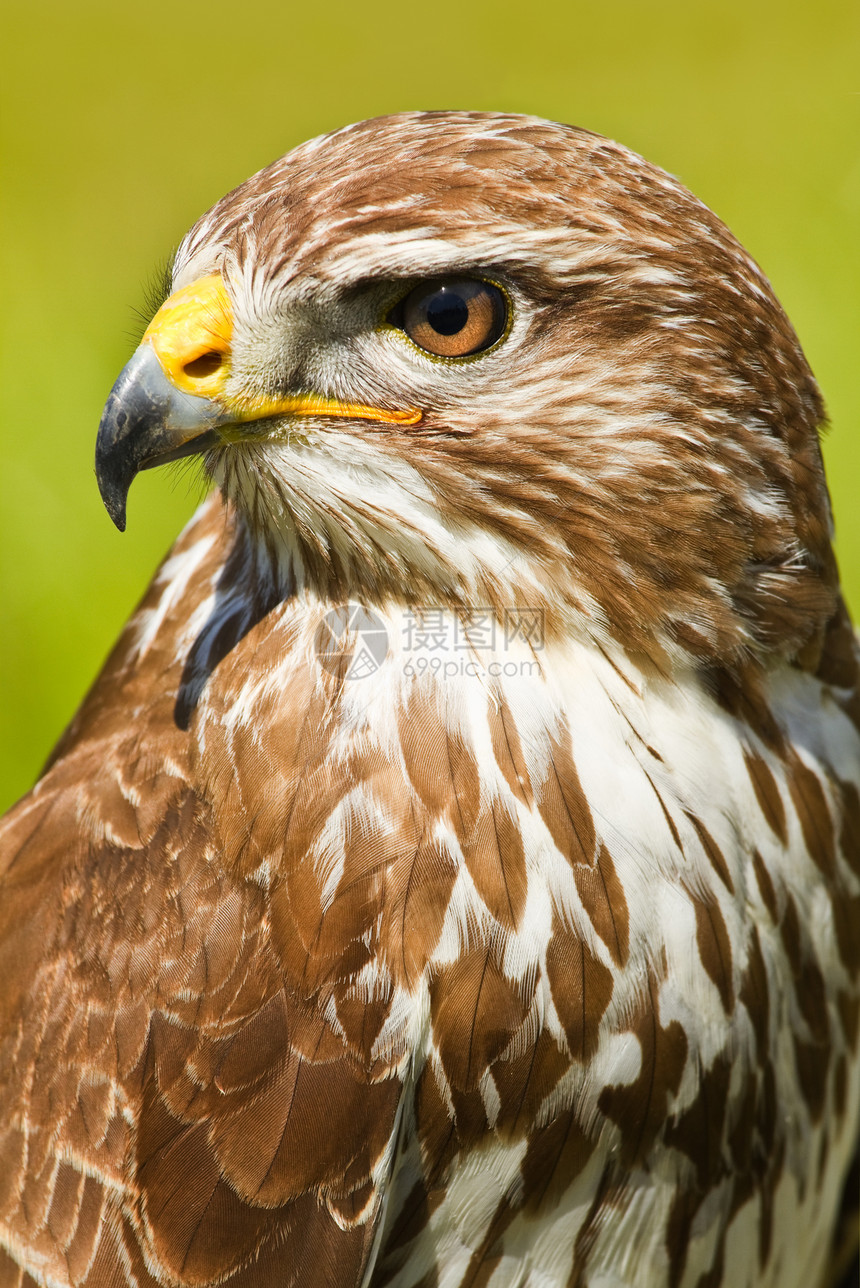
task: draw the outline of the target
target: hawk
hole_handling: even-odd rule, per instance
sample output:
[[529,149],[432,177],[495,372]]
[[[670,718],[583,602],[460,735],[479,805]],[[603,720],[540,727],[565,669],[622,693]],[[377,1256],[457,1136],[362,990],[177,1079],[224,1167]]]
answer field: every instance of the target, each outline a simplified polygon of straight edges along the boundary
[[717,218],[672,178],[619,145],[581,130],[520,116],[455,112],[399,115],[355,125],[301,146],[217,202],[180,244],[167,296],[112,391],[97,435],[96,477],[119,528],[136,471],[194,455],[218,486],[177,540],[40,780],[2,824],[0,1055],[0,1285],[4,1288],[323,1288],[515,1288],[818,1288],[852,1256],[851,1180],[860,1106],[860,712],[856,645],[839,590],[818,438],[823,403],[793,331],[761,272]]

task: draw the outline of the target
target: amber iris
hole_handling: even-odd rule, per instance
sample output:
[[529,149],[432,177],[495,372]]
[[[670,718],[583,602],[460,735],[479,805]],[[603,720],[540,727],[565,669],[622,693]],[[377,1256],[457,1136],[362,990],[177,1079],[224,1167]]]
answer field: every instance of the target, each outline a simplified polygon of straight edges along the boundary
[[439,279],[416,286],[389,315],[390,323],[404,331],[414,344],[434,356],[456,358],[478,353],[492,346],[503,334],[507,320],[507,304],[503,292],[491,283],[475,279]]

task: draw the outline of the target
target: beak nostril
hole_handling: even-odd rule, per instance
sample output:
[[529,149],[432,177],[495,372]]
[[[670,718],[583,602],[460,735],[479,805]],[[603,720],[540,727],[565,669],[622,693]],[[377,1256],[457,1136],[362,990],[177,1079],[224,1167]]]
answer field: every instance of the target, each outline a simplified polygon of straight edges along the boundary
[[185,364],[183,370],[186,375],[194,379],[201,379],[211,376],[221,367],[223,355],[215,351],[208,351]]

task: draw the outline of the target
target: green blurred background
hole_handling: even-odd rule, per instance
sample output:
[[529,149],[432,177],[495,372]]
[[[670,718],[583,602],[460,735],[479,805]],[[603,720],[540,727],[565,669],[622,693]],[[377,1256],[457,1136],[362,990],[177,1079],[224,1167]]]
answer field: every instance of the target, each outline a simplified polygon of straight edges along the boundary
[[28,6],[6,2],[2,24],[2,303],[0,307],[0,603],[0,809],[29,787],[155,567],[200,495],[186,473],[154,472],[135,481],[125,536],[114,531],[99,500],[92,469],[94,437],[104,397],[134,345],[147,285],[191,222],[222,193],[304,138],[365,116],[411,108],[456,107],[524,111],[579,124],[617,138],[676,174],[723,217],[764,267],[792,318],[825,393],[833,426],[824,446],[838,523],[838,548],[850,599],[860,613],[860,434],[857,375],[860,172],[860,6],[840,0],[699,3],[695,0],[610,0],[604,3],[438,3],[420,6],[389,0],[272,3],[261,0],[128,4],[121,0],[34,0]]

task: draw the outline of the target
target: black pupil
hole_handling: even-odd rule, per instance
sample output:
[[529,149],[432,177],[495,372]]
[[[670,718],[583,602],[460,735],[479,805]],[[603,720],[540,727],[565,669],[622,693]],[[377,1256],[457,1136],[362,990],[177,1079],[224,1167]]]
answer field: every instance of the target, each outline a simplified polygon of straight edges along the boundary
[[461,296],[453,292],[442,290],[432,297],[427,305],[427,320],[432,328],[440,335],[450,336],[459,333],[467,324],[469,317],[469,311],[467,303]]

